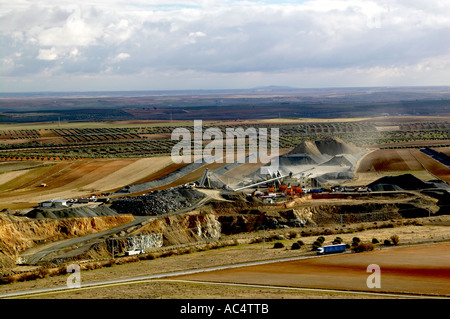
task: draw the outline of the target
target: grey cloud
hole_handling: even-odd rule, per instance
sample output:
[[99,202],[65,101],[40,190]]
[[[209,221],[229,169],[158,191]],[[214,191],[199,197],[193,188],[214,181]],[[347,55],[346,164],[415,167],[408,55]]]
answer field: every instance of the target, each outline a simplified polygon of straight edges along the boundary
[[401,1],[377,2],[352,2],[345,7],[328,8],[320,7],[315,0],[305,4],[242,6],[237,2],[230,2],[226,5],[201,8],[165,7],[163,11],[157,7],[133,7],[123,10],[115,3],[109,7],[104,3],[100,6],[89,6],[71,7],[34,5],[23,11],[13,10],[4,15],[1,30],[2,41],[5,45],[2,55],[2,74],[11,77],[44,72],[58,76],[66,74],[126,75],[141,74],[147,70],[151,72],[172,73],[190,71],[199,73],[226,74],[253,72],[280,74],[315,69],[319,72],[336,70],[389,68],[393,67],[408,68],[427,60],[442,59],[450,54],[450,45],[448,40],[450,7],[442,4],[439,11],[426,1],[417,1],[417,4]]

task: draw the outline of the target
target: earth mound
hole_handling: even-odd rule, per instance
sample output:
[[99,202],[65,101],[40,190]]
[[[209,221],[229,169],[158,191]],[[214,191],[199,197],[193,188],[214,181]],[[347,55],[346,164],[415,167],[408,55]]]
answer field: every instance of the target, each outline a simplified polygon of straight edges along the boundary
[[315,141],[304,141],[293,149],[290,153],[293,154],[301,154],[320,155],[321,153],[322,152],[318,149],[316,144]]
[[333,156],[343,154],[357,154],[363,152],[360,148],[351,145],[345,142],[341,139],[336,137],[329,137],[324,139],[313,141],[305,141],[300,144],[292,150],[289,154],[298,154],[319,155],[323,155],[325,154]]
[[[418,190],[423,189],[434,188],[434,185],[425,182],[419,179],[411,174],[405,174],[397,176],[386,176],[379,179],[367,185],[370,189],[375,190],[399,190],[398,187],[401,190]],[[387,186],[391,184],[393,186]],[[391,187],[393,189],[387,189]]]
[[119,214],[107,206],[101,205],[95,207],[86,206],[82,207],[56,208],[36,208],[27,213],[25,216],[29,218],[37,219],[48,218],[53,219],[70,218],[89,217],[112,216]]

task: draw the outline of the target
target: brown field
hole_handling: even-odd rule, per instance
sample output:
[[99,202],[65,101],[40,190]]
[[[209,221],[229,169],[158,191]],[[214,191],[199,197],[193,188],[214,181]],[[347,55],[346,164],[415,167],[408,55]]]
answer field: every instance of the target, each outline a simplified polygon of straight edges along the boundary
[[414,150],[406,149],[381,149],[372,152],[365,156],[361,161],[357,170],[357,172],[384,171],[396,171],[401,170],[406,171],[423,170],[422,166],[411,153]]
[[[446,182],[450,182],[450,169],[441,163],[425,154],[417,149],[378,149],[367,154],[364,158],[360,160],[359,164],[356,170],[357,179],[359,179],[359,174],[363,175],[369,173],[381,173],[385,174],[389,172],[402,172],[412,173],[418,177],[427,180],[438,178]],[[448,152],[448,148],[433,148],[439,151]],[[432,178],[426,178],[428,174]]]
[[[158,280],[143,281],[135,284],[127,283],[97,288],[35,296],[34,298],[78,298],[89,299],[106,298],[110,299],[139,298],[176,298],[187,299],[210,298],[250,298],[254,299],[275,298],[294,298],[298,299],[317,298],[383,298],[383,296],[375,296],[352,294],[351,290],[331,291],[288,289],[294,287],[307,287],[305,283],[309,282],[309,286],[317,288],[334,286],[338,289],[361,289],[374,292],[391,289],[398,292],[407,288],[414,293],[419,291],[435,294],[439,291],[449,295],[449,238],[448,226],[450,221],[448,216],[418,219],[424,226],[407,225],[390,228],[373,229],[352,233],[325,235],[325,242],[330,243],[336,236],[340,236],[344,242],[350,242],[354,236],[358,236],[363,242],[370,242],[372,238],[384,239],[397,234],[402,245],[426,244],[422,246],[404,247],[386,250],[378,250],[368,253],[337,255],[292,262],[276,263],[264,266],[240,268],[223,272],[215,272]],[[282,240],[286,248],[273,249],[274,242],[248,244],[244,243],[218,249],[200,251],[163,258],[121,264],[94,270],[82,270],[81,275],[82,283],[96,282],[114,279],[134,277],[190,269],[194,269],[263,260],[311,255],[310,247],[317,236],[300,237],[305,244],[304,248],[295,251],[288,248],[298,238]],[[67,276],[65,275],[24,282],[18,282],[6,285],[0,285],[0,293],[37,289],[47,287],[57,287],[66,285]],[[370,263],[377,263],[381,268],[381,289],[368,289],[365,285],[368,275],[366,268]],[[244,272],[255,272],[248,277],[259,283],[262,287],[238,286],[225,286],[220,284],[229,282],[246,283]],[[270,231],[270,233],[286,234],[293,229]],[[239,242],[252,234],[242,234],[237,237]],[[207,278],[203,276],[211,276],[205,284],[193,280],[206,282]],[[409,286],[405,286],[406,280],[411,280]],[[348,283],[344,278],[351,279]],[[409,272],[402,269],[412,269]],[[437,277],[440,272],[443,277]],[[274,283],[274,279],[281,280]],[[434,242],[442,244],[429,244]]]
[[442,148],[439,150],[445,154],[450,156],[450,147],[443,147],[445,148]]
[[[418,150],[415,150],[413,154],[418,161],[422,164],[427,171],[435,176],[440,179],[448,183],[450,183],[450,170],[448,167]],[[437,147],[436,150],[441,151]]]
[[[165,167],[171,168],[172,159],[168,156],[139,159],[102,160],[98,159],[59,162],[37,163],[33,166],[30,162],[28,168],[18,167],[16,171],[12,165],[2,171],[0,183],[0,209],[10,209],[29,208],[44,200],[54,199],[75,198],[89,195],[93,193],[108,192],[142,180],[154,174],[166,174]],[[41,183],[46,183],[48,187],[41,187]],[[24,165],[21,162],[16,165]],[[0,167],[8,163],[3,163]]]
[[[177,277],[178,279],[224,283],[236,283],[258,285],[332,289],[342,290],[373,291],[396,293],[404,293],[425,294],[445,296],[450,296],[450,243],[386,249],[357,254],[347,254],[324,256],[326,257],[274,263],[203,273]],[[381,288],[368,288],[366,282],[369,275],[366,268],[373,263],[379,266],[381,271]]]

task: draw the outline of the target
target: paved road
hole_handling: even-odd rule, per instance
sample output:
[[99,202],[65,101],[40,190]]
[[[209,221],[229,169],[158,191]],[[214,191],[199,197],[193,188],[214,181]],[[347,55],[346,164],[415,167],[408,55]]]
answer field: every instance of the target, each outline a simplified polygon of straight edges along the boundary
[[112,286],[122,284],[129,284],[153,280],[193,274],[240,267],[247,266],[252,266],[278,262],[296,260],[310,258],[319,258],[324,256],[301,256],[299,257],[294,257],[252,262],[243,263],[228,265],[218,266],[206,268],[186,270],[167,273],[163,273],[150,275],[104,281],[87,283],[81,283],[80,288],[70,288],[66,286],[25,291],[14,292],[5,294],[0,294],[0,298],[6,298],[30,296],[43,295],[51,293],[55,293],[73,290],[74,289],[89,289]]
[[[299,290],[320,291],[325,291],[325,289],[304,288],[296,288],[279,286],[261,285],[232,284],[224,283],[219,283],[170,279],[172,277],[194,274],[198,273],[242,267],[297,260],[313,258],[325,258],[329,255],[316,255],[312,256],[302,256],[276,259],[219,266],[199,269],[195,269],[164,273],[135,277],[97,282],[85,283],[80,283],[80,287],[76,288],[65,286],[24,291],[13,292],[4,294],[0,294],[0,298],[20,298],[42,296],[50,294],[61,293],[74,292],[85,289],[89,289],[102,288],[123,285],[135,284],[159,280],[187,282],[207,284],[236,285],[244,287],[249,287],[256,286],[260,288],[295,289]],[[382,296],[387,298],[391,297],[408,298],[427,298],[440,299],[445,297],[408,294],[385,293],[353,291],[347,290],[338,290],[326,289],[329,292],[359,294]],[[403,246],[397,247],[389,247],[389,249],[395,249]]]

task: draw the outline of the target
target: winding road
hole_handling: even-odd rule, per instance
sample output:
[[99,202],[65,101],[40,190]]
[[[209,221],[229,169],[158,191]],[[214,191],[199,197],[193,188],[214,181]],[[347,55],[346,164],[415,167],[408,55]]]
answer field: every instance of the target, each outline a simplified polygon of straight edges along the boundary
[[132,227],[140,224],[149,219],[157,219],[180,214],[195,210],[202,206],[214,197],[205,191],[205,197],[201,199],[191,206],[174,212],[153,216],[134,216],[135,220],[131,222],[118,227],[101,232],[77,238],[68,239],[37,247],[32,248],[22,253],[19,258],[20,264],[28,264],[32,265],[37,263],[49,254],[62,249],[76,245],[81,245],[90,241],[110,236]]

